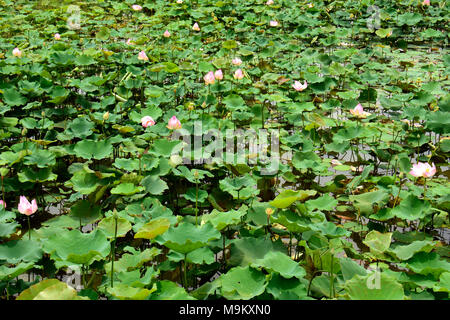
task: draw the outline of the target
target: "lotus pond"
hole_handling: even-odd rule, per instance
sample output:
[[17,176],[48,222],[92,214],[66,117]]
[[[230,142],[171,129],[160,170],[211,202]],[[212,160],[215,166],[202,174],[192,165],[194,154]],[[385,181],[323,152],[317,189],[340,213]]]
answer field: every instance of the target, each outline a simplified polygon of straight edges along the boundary
[[296,300],[329,299],[448,300],[450,287],[449,215],[450,201],[449,167],[450,143],[450,117],[448,28],[449,2],[441,0],[350,1],[254,0],[136,0],[58,1],[0,0],[0,299],[112,299],[191,299]]

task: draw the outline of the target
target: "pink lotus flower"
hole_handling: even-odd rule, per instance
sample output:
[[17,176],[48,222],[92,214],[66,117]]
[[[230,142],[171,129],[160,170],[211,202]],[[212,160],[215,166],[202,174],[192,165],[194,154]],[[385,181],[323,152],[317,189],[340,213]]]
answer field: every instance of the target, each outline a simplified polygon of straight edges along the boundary
[[198,23],[195,23],[192,28],[192,29],[196,31],[200,31],[200,27],[199,27]]
[[239,58],[237,57],[232,60],[232,64],[238,66],[242,64],[242,60]]
[[274,20],[271,20],[269,24],[270,24],[270,26],[274,27],[278,26],[278,22]]
[[171,36],[170,32],[167,30],[166,30],[163,35],[165,35],[163,36],[167,38]]
[[423,6],[428,5],[426,6],[430,6],[430,0],[424,0],[422,3]]
[[54,36],[55,41],[56,40],[60,40],[61,38],[60,34],[58,33],[57,32]]
[[244,75],[241,69],[237,69],[234,74],[234,78],[240,80],[238,79],[242,79],[244,76]]
[[22,51],[18,48],[16,47],[12,52],[13,56],[17,57],[21,57],[22,55]]
[[268,0],[266,3],[266,5],[272,5],[274,3],[273,0]]
[[132,5],[132,9],[136,11],[138,11],[142,10],[142,6],[138,5],[134,4],[136,5]]
[[174,116],[169,119],[167,128],[173,130],[177,129],[181,129],[181,122],[175,117],[177,116]]
[[142,126],[145,128],[149,127],[147,126],[151,126],[155,125],[155,122],[152,117],[148,116],[144,116],[141,120]]
[[297,91],[302,91],[307,88],[307,81],[305,80],[304,84],[300,84],[302,83],[299,81],[295,81],[293,85],[293,88]]
[[205,75],[203,79],[204,79],[206,85],[213,84],[215,83],[215,77],[213,72],[211,71],[209,72]]
[[126,42],[127,45],[133,45],[134,44],[131,40],[131,38],[129,38]]
[[36,212],[38,208],[37,205],[36,201],[34,198],[31,203],[29,202],[25,196],[20,196],[20,202],[18,206],[18,209],[20,213],[29,216]]
[[434,162],[432,166],[429,165],[431,164],[419,162],[417,164],[413,164],[411,171],[409,172],[412,176],[417,177],[424,177],[426,178],[434,176],[436,172],[436,168]]
[[335,166],[342,165],[342,164],[339,160],[335,159],[332,159],[331,162],[330,162],[333,167]]
[[176,1],[178,4],[182,4],[183,2],[183,0],[178,0]]
[[355,108],[350,110],[350,113],[357,117],[364,118],[370,115],[370,113],[363,111],[363,108],[361,104],[358,104]]
[[215,79],[220,80],[224,79],[223,78],[223,74],[221,69],[220,69],[216,71],[215,71],[214,75]]
[[140,53],[139,51],[138,58],[140,60],[148,61],[149,59],[144,51],[141,51]]
[[6,202],[5,202],[2,200],[0,200],[0,208],[4,207],[2,208],[5,209],[6,209]]

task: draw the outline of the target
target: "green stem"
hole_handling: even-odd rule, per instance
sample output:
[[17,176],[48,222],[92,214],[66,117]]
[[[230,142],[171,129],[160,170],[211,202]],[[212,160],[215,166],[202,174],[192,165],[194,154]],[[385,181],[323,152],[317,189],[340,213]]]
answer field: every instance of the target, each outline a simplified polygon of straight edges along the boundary
[[115,249],[117,234],[117,216],[114,217],[115,223],[114,240],[113,239],[111,254],[111,287],[113,287],[113,281],[114,267],[115,253]]
[[198,225],[197,219],[198,209],[198,179],[196,182],[196,196],[195,211],[195,221],[197,227]]
[[28,215],[27,219],[28,217],[27,221],[28,219],[28,226],[29,240],[31,240],[31,229],[30,218]]

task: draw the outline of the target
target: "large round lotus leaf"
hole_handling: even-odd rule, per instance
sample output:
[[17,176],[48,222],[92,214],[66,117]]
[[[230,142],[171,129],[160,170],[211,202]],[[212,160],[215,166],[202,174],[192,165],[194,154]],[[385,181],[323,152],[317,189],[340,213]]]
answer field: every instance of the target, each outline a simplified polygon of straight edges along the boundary
[[317,209],[323,211],[332,211],[334,208],[338,203],[338,201],[329,195],[327,194],[326,194],[314,200],[309,200],[305,202],[307,209],[311,211]]
[[225,212],[221,212],[215,209],[209,214],[202,216],[202,221],[209,222],[219,231],[230,225],[234,225],[240,223],[243,216],[247,214],[248,207],[246,205],[242,205],[238,210],[233,210]]
[[39,242],[31,240],[12,240],[0,245],[0,261],[5,260],[10,263],[15,264],[19,262],[35,262],[39,260],[42,256],[43,251]]
[[285,248],[281,242],[273,242],[263,237],[258,238],[248,237],[235,240],[231,245],[231,256],[228,262],[232,265],[236,265],[245,266],[259,259],[263,259],[267,252],[275,250],[281,252],[286,252]]
[[424,252],[430,252],[434,247],[436,243],[437,242],[425,240],[423,241],[415,241],[408,245],[398,245],[393,248],[394,249],[389,250],[389,253],[393,253],[398,259],[403,260],[407,260],[411,258],[415,253],[423,251]]
[[272,206],[281,209],[287,208],[288,207],[296,201],[299,200],[303,200],[311,196],[313,196],[318,192],[314,190],[302,190],[296,191],[290,190],[288,189],[281,192],[275,199],[268,203]]
[[110,253],[110,244],[106,236],[103,231],[97,229],[90,233],[81,233],[78,229],[69,231],[63,230],[57,234],[50,236],[43,246],[46,253],[55,253],[60,259],[77,264],[90,265],[93,261],[104,258]]
[[111,216],[101,220],[98,225],[98,229],[102,230],[108,238],[110,238],[114,237],[116,229],[116,222],[117,224],[117,232],[116,236],[118,237],[122,237],[126,235],[131,229],[132,228],[131,223],[127,220],[123,218],[117,218],[117,223],[115,220],[113,216]]
[[434,288],[433,286],[433,291],[438,292],[445,292],[449,293],[450,291],[450,272],[445,272],[441,274],[439,278],[439,283],[435,283]]
[[324,235],[329,238],[336,238],[346,236],[350,236],[350,232],[344,228],[336,226],[335,224],[329,221],[323,221],[325,222],[311,224],[311,229],[314,230],[321,232]]
[[124,272],[117,273],[117,279],[122,283],[133,287],[142,288],[149,285],[154,277],[155,279],[159,274],[159,270],[155,271],[153,267],[147,267],[145,274],[141,277],[141,270],[136,270]]
[[83,298],[77,296],[77,291],[65,283],[60,281],[56,279],[46,279],[30,287],[22,292],[17,298],[17,300],[78,300]]
[[397,217],[403,219],[411,221],[424,218],[429,211],[431,207],[430,203],[427,201],[418,199],[415,195],[410,194],[407,198],[401,201],[399,205],[392,209],[392,214]]
[[428,253],[424,252],[417,253],[410,259],[406,262],[406,266],[413,271],[417,273],[425,275],[432,274],[437,277],[442,273],[450,270],[450,263],[443,259],[440,259],[440,257],[437,253],[433,252]]
[[90,121],[88,120],[84,117],[80,117],[75,119],[67,125],[67,126],[69,133],[75,137],[83,139],[87,137],[92,134],[92,129],[94,128],[94,124]]
[[295,277],[299,279],[303,278],[306,274],[306,271],[297,262],[293,261],[290,257],[285,254],[278,251],[270,251],[265,254],[263,258],[255,260],[251,265],[253,267],[261,267],[268,271],[274,272],[278,273],[285,278],[290,278]]
[[372,192],[368,192],[358,195],[350,195],[350,201],[352,201],[355,207],[359,209],[360,213],[364,215],[373,213],[373,207],[376,203],[379,206],[383,206],[387,202],[389,198],[389,194],[387,192],[380,190]]
[[149,300],[195,300],[195,298],[189,295],[185,290],[185,289],[179,286],[175,282],[164,280],[157,282],[157,290],[150,296]]
[[55,154],[47,150],[43,150],[39,149],[37,150],[32,152],[32,154],[25,157],[24,162],[25,164],[30,165],[35,165],[39,168],[44,168],[55,165],[56,161],[55,158]]
[[376,272],[365,276],[356,275],[350,280],[345,283],[345,290],[352,300],[404,300],[404,291],[402,285],[392,278],[382,273]]
[[145,190],[151,194],[154,195],[159,195],[163,194],[165,190],[169,188],[166,182],[157,176],[152,176],[150,175],[146,177],[141,181],[141,185],[144,186]]
[[10,223],[0,222],[0,238],[3,237],[7,237],[14,233],[19,226],[20,225],[14,222]]
[[295,212],[289,210],[285,210],[269,217],[272,223],[277,223],[284,226],[291,232],[297,233],[301,233],[307,231],[311,229],[313,223],[307,218],[301,216]]
[[138,187],[136,186],[132,183],[122,183],[117,186],[111,189],[111,194],[125,195],[128,196],[132,195],[139,192],[143,191],[145,189],[142,187]]
[[73,218],[79,221],[83,225],[95,222],[101,218],[100,206],[95,205],[87,200],[80,200],[73,205],[70,209],[69,217]]
[[[125,251],[132,252],[123,254],[121,258],[114,263],[114,271],[119,273],[134,270],[139,268],[145,263],[151,260],[161,252],[161,250],[157,248],[153,247],[149,249],[142,251],[137,251],[131,247],[125,247]],[[106,272],[111,272],[111,261],[105,264],[104,268]]]
[[86,140],[82,140],[75,145],[74,150],[77,156],[90,160],[91,159],[96,159],[98,160],[106,158],[110,156],[113,150],[113,147],[110,141],[106,140],[98,141]]
[[157,237],[156,241],[175,251],[182,253],[186,253],[207,245],[209,241],[219,239],[222,235],[209,222],[201,226],[196,226],[190,223],[180,223],[178,227],[171,228],[162,235]]
[[267,284],[265,275],[260,271],[247,266],[248,267],[235,267],[231,269],[225,274],[220,277],[222,295],[225,299],[232,300],[247,300],[257,296],[263,293]]
[[81,193],[82,194],[89,194],[95,191],[99,185],[100,181],[99,177],[94,173],[89,173],[83,170],[82,170],[75,172],[73,176],[70,180],[73,186],[74,190]]
[[19,181],[23,183],[30,182],[39,182],[52,181],[56,180],[57,176],[56,174],[52,173],[52,169],[50,168],[37,169],[35,170],[29,167],[25,168],[20,172],[18,174]]
[[186,261],[190,263],[199,264],[211,264],[215,262],[215,257],[214,252],[210,249],[206,247],[202,247],[202,248],[197,249],[188,253],[186,257]]
[[139,288],[132,287],[128,285],[121,283],[116,283],[118,284],[114,284],[114,287],[110,287],[107,289],[108,293],[109,293],[116,298],[122,300],[145,300],[150,294],[156,290],[155,286],[151,289]]
[[305,300],[309,299],[313,300],[314,299],[307,296],[307,288],[299,280],[293,279],[286,279],[281,276],[277,274],[273,274],[265,290],[272,295],[275,299],[280,300]]
[[22,262],[17,265],[18,266],[12,267],[8,267],[5,265],[0,265],[0,281],[8,281],[33,268],[34,264],[34,262]]
[[170,222],[168,219],[164,218],[157,218],[143,225],[135,235],[134,238],[137,238],[152,239],[159,235],[160,235],[167,231],[170,226]]
[[369,247],[371,251],[375,254],[380,254],[386,251],[389,247],[391,243],[392,233],[381,233],[375,230],[373,230],[368,233],[363,243]]

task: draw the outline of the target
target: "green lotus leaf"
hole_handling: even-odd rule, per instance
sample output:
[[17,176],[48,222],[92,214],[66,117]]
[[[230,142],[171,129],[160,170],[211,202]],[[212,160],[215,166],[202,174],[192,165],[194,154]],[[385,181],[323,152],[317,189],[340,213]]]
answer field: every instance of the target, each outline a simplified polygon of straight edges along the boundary
[[79,300],[84,298],[78,296],[76,290],[69,286],[67,284],[56,279],[46,279],[36,284],[21,292],[21,293],[17,298],[17,300]]
[[35,170],[31,168],[25,168],[20,172],[18,174],[19,181],[23,183],[28,182],[38,182],[53,181],[57,179],[57,175],[53,173],[51,168],[35,169],[37,170]]
[[[8,223],[3,222],[1,223],[0,224],[0,238],[3,237],[7,237],[16,232],[16,230],[20,225],[14,222]],[[1,215],[1,210],[0,213]]]
[[251,266],[256,268],[261,267],[269,271],[278,273],[285,278],[290,278],[295,277],[299,279],[303,278],[306,274],[306,271],[298,263],[294,261],[288,256],[278,251],[270,251],[265,254],[263,258],[255,260],[251,265]]
[[3,92],[3,99],[6,103],[7,104],[11,106],[17,106],[24,105],[27,101],[26,97],[22,96],[16,89],[12,88],[10,89],[5,89]]
[[208,192],[204,190],[198,190],[198,192],[196,188],[189,188],[184,195],[184,198],[194,203],[197,201],[200,203],[204,202],[207,198],[208,196]]
[[[116,223],[115,218],[111,216],[101,220],[98,224],[98,229],[102,230],[108,238],[113,238],[116,233],[117,238],[118,237],[124,237],[132,228],[131,223],[127,220],[118,216]],[[116,230],[116,224],[117,222],[117,233]]]
[[116,158],[114,163],[113,165],[117,168],[122,169],[128,171],[135,171],[139,170],[139,160],[137,159],[130,159],[120,158]]
[[137,288],[121,283],[117,283],[112,288],[108,286],[107,292],[116,298],[122,300],[146,300],[156,289],[155,285],[152,289],[141,288]]
[[24,162],[27,165],[35,165],[39,168],[44,168],[55,165],[56,162],[54,153],[51,152],[47,150],[43,150],[39,149],[33,152],[32,153],[32,154],[25,157]]
[[344,257],[339,259],[340,267],[341,271],[344,281],[346,281],[350,280],[355,276],[357,275],[364,276],[367,274],[366,269],[358,264],[356,262],[349,258]]
[[247,266],[245,267],[234,267],[220,277],[221,288],[222,296],[228,300],[248,300],[263,293],[267,284],[265,275],[260,271]]
[[153,267],[154,266],[147,268],[145,273],[141,278],[141,274],[140,270],[136,270],[125,272],[118,273],[117,276],[118,280],[123,284],[129,285],[129,286],[133,287],[142,288],[149,285],[151,283],[152,279],[157,277],[159,274],[159,270],[155,271]]
[[392,233],[381,233],[375,230],[373,230],[368,233],[363,241],[363,243],[369,247],[372,253],[376,254],[380,254],[385,252],[389,248],[391,243]]
[[78,192],[85,195],[90,194],[95,191],[100,184],[100,180],[97,174],[84,171],[85,170],[79,170],[81,171],[76,171],[70,180],[73,186],[73,189]]
[[362,215],[370,214],[374,212],[373,207],[375,205],[383,206],[389,199],[389,195],[386,191],[378,190],[378,191],[368,192],[358,195],[351,195],[349,198],[353,203],[355,207],[359,210]]
[[211,264],[215,262],[215,257],[214,252],[210,249],[206,247],[202,247],[202,248],[197,249],[190,252],[186,255],[186,261],[190,263],[199,264]]
[[274,251],[278,251],[285,254],[286,250],[285,247],[279,242],[273,242],[268,239],[264,238],[255,238],[245,237],[240,239],[236,239],[231,245],[230,252],[231,250],[231,256],[229,260],[229,263],[234,266],[240,265],[241,266],[246,266],[254,262],[259,259],[263,259],[267,252]]
[[36,241],[30,240],[12,240],[0,245],[0,260],[5,260],[9,263],[15,264],[21,262],[35,262],[39,260],[42,256],[43,252],[40,243]]
[[433,291],[438,292],[445,292],[449,293],[450,291],[450,272],[445,272],[441,274],[439,278],[439,283],[436,283],[433,288]]
[[153,152],[158,155],[165,157],[169,157],[174,153],[180,151],[183,145],[182,146],[182,141],[171,141],[164,139],[158,139],[153,142],[152,151]]
[[293,203],[298,200],[300,201],[305,199],[311,196],[313,196],[318,192],[314,190],[304,190],[294,191],[289,189],[281,192],[273,201],[269,202],[270,205],[277,208],[282,209],[289,207]]
[[92,140],[83,140],[75,144],[74,151],[76,155],[88,160],[93,159],[101,160],[110,156],[113,150],[112,144],[107,140],[94,141]]
[[150,194],[157,195],[163,194],[165,190],[169,188],[166,182],[157,176],[148,175],[148,176],[144,178],[141,182],[141,185],[146,189],[144,190],[150,193]]
[[158,242],[173,250],[184,254],[207,245],[209,241],[219,239],[221,235],[209,222],[199,227],[189,223],[179,223],[178,227],[173,227],[163,234],[154,239]]
[[246,106],[244,99],[240,96],[235,94],[232,94],[225,97],[222,102],[231,110],[244,109]]
[[101,217],[101,213],[100,206],[93,204],[87,200],[79,200],[70,208],[70,212],[69,217],[79,221],[80,224],[84,225],[98,221]]
[[150,296],[149,300],[195,300],[195,298],[191,296],[186,292],[184,288],[180,287],[175,283],[171,281],[167,280],[163,280],[156,283],[158,289]]
[[89,136],[93,133],[92,129],[94,128],[94,124],[90,121],[84,117],[79,117],[68,123],[67,128],[68,134],[81,139],[87,138]]
[[345,283],[345,289],[351,300],[404,300],[405,296],[404,293],[403,286],[392,278],[381,272],[376,272],[365,276],[357,275]]
[[168,219],[164,218],[158,218],[152,220],[141,227],[137,233],[135,234],[134,238],[152,239],[159,235],[161,235],[167,231],[168,230],[170,226],[170,222]]
[[437,277],[442,273],[450,270],[450,263],[445,260],[441,259],[437,253],[433,252],[418,252],[410,259],[405,263],[406,267],[419,274],[428,275],[426,274],[431,274]]
[[392,209],[392,214],[397,217],[402,219],[409,220],[415,220],[424,218],[429,211],[431,207],[430,203],[427,201],[418,199],[415,195],[409,194],[405,199],[401,201],[399,205]]
[[89,265],[96,260],[104,259],[110,252],[110,244],[106,236],[102,231],[97,229],[90,233],[82,233],[76,229],[74,230],[62,230],[57,234],[50,236],[44,245],[44,251],[53,255],[55,255],[55,259],[60,259],[71,262],[75,264]]
[[310,230],[312,226],[311,220],[305,217],[301,217],[295,212],[289,210],[285,210],[269,217],[272,223],[277,223],[284,226],[291,232],[297,233],[301,233]]
[[120,183],[119,185],[111,189],[111,194],[125,195],[128,196],[138,193],[144,190],[144,188],[140,186],[136,186],[132,183]]
[[34,267],[34,262],[22,262],[13,267],[8,267],[5,265],[1,265],[0,268],[0,281],[8,281],[13,279],[26,272]]
[[[160,253],[160,250],[154,247],[147,249],[143,251],[138,251],[133,248],[128,246],[124,248],[124,251],[127,251],[131,253],[124,253],[121,258],[114,263],[114,271],[118,273],[123,272],[131,271],[139,268],[145,263],[151,260]],[[111,272],[111,261],[105,264],[104,268],[106,272]]]
[[415,253],[420,252],[430,252],[434,247],[436,243],[437,242],[425,240],[423,241],[415,241],[408,245],[398,245],[393,248],[389,251],[389,253],[393,253],[398,259],[403,260],[407,260],[414,256]]
[[202,216],[202,222],[210,222],[216,229],[220,231],[230,225],[234,225],[240,223],[242,218],[247,214],[248,206],[243,205],[237,210],[233,210],[225,212],[221,212],[215,209],[210,213],[212,214],[207,214]]
[[277,274],[273,274],[270,280],[267,285],[266,290],[269,293],[277,300],[307,300],[312,299],[307,296],[307,288],[299,280],[293,279],[286,279],[281,276]]

